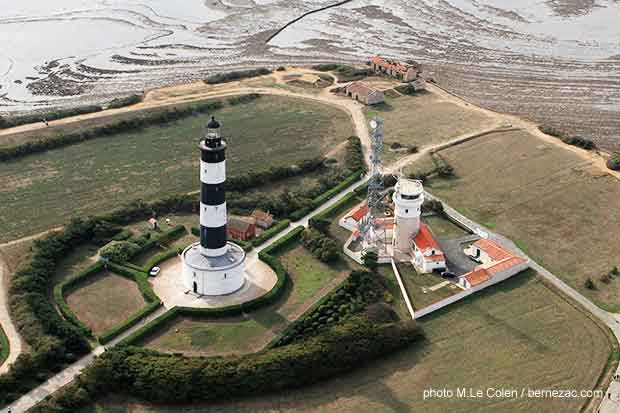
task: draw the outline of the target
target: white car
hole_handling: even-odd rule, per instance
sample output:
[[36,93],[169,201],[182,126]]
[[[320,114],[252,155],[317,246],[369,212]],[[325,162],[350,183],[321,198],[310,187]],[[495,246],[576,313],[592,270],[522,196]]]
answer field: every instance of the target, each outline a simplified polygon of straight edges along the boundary
[[160,267],[156,266],[152,268],[149,273],[150,276],[156,276],[160,273],[161,269]]

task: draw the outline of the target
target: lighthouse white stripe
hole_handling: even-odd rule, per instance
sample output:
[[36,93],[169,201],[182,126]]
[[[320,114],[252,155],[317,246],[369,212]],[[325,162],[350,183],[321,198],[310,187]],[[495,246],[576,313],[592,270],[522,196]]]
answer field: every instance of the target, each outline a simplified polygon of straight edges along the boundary
[[226,166],[225,168],[226,161],[224,160],[220,162],[214,163],[208,163],[201,160],[200,165],[200,179],[202,183],[209,184],[219,184],[224,182],[226,177]]
[[220,227],[226,224],[227,219],[226,206],[225,201],[223,204],[211,206],[211,205],[200,204],[200,224],[205,227],[214,228]]
[[218,257],[225,254],[228,250],[228,246],[226,243],[223,247],[215,249],[211,249],[205,248],[201,246],[201,250],[203,254],[209,257]]

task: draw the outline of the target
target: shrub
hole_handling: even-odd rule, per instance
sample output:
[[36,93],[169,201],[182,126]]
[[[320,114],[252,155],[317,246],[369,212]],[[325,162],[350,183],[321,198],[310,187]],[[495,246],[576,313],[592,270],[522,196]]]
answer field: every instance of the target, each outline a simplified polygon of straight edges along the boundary
[[227,99],[228,104],[232,106],[233,106],[244,103],[248,103],[260,98],[261,96],[260,94],[256,93],[251,93],[249,94],[241,95],[232,97]]
[[264,231],[258,236],[252,240],[252,245],[257,246],[265,242],[285,229],[290,225],[290,220],[285,219],[275,223],[272,227]]
[[346,168],[351,171],[366,170],[366,166],[362,147],[361,140],[356,136],[352,136],[348,138],[346,149],[345,161]]
[[610,170],[619,171],[620,171],[620,153],[614,153],[607,162],[607,166]]
[[382,298],[385,288],[376,275],[365,271],[354,271],[343,283],[316,303],[299,318],[285,329],[280,336],[270,343],[268,348],[284,346],[296,342],[308,339],[327,327],[346,320],[350,317],[366,309],[368,305],[378,302]]
[[287,69],[283,66],[279,66],[276,70],[277,71],[284,71]]
[[133,94],[125,97],[115,98],[107,105],[108,109],[120,108],[132,105],[139,103],[143,100],[143,94]]
[[596,288],[594,283],[591,277],[589,277],[585,280],[584,285],[587,289],[588,289],[592,290]]
[[95,105],[88,105],[77,107],[44,112],[37,112],[24,115],[19,115],[10,117],[0,116],[0,129],[13,127],[21,125],[40,122],[44,119],[50,121],[68,117],[97,112],[102,110],[101,106]]
[[311,67],[313,70],[325,72],[328,71],[332,71],[338,69],[340,65],[335,63],[328,63],[326,64],[320,64],[314,65]]
[[214,74],[208,77],[205,81],[206,84],[214,84],[230,82],[239,80],[249,78],[265,75],[272,73],[272,71],[266,68],[262,67],[261,68],[245,70],[227,72]]
[[365,252],[362,257],[362,261],[364,266],[368,268],[369,270],[374,271],[378,266],[378,255],[376,251],[371,250],[366,252]]
[[144,244],[140,244],[132,242],[126,241],[113,241],[105,246],[100,250],[100,256],[111,261],[122,263],[128,261],[141,251]]
[[611,280],[611,278],[609,274],[604,274],[600,277],[600,281],[606,284],[608,284]]
[[335,241],[316,229],[308,229],[303,232],[303,242],[306,248],[310,250],[315,257],[324,262],[332,262],[338,259],[340,255],[338,244]]
[[357,367],[365,362],[393,353],[411,343],[423,340],[422,331],[412,322],[374,324],[362,315],[324,331],[319,335],[303,343],[286,346],[245,356],[222,358],[185,357],[181,355],[160,354],[151,350],[133,347],[119,347],[109,350],[83,371],[75,382],[43,402],[35,409],[35,413],[55,413],[76,411],[94,398],[109,393],[124,393],[157,403],[184,403],[233,398],[276,392],[321,381]]

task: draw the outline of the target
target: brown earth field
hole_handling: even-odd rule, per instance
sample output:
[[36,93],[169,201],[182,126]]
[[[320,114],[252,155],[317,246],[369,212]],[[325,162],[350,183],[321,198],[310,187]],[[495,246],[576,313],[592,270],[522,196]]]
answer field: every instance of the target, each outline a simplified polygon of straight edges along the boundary
[[426,341],[346,374],[319,384],[282,393],[249,399],[189,406],[153,406],[119,397],[107,398],[81,412],[140,413],[205,412],[277,412],[288,413],[315,412],[352,412],[367,413],[419,411],[430,412],[465,411],[488,412],[544,412],[579,411],[588,400],[584,399],[484,398],[480,399],[438,398],[423,401],[424,389],[454,389],[463,386],[484,391],[489,387],[510,389],[533,388],[558,388],[591,389],[595,387],[610,354],[611,346],[607,335],[599,326],[562,298],[550,290],[531,273],[524,273],[505,282],[487,289],[420,321],[427,337]]
[[[617,242],[617,232],[620,227],[620,182],[592,165],[589,161],[560,146],[550,144],[522,131],[492,134],[439,152],[455,168],[456,178],[447,180],[434,179],[426,184],[427,189],[470,218],[510,238],[532,257],[598,305],[611,311],[620,311],[620,280],[612,279],[608,284],[599,280],[615,266],[620,266],[620,246]],[[585,288],[584,283],[589,276],[595,281],[596,289]]]
[[135,282],[116,274],[105,271],[89,279],[67,295],[66,300],[68,304],[77,317],[98,335],[125,320],[132,314],[144,306],[145,302]]

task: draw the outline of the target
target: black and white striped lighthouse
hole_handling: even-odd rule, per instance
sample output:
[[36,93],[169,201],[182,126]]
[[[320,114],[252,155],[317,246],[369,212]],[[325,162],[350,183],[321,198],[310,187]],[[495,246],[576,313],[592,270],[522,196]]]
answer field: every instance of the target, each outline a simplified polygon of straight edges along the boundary
[[226,144],[220,133],[220,124],[213,116],[206,127],[206,135],[200,142],[201,157],[200,168],[201,193],[200,212],[200,242],[204,255],[212,257],[220,256],[226,253],[227,247],[227,232],[226,228],[227,216],[224,184],[226,179],[226,163],[225,156]]
[[210,296],[230,294],[242,288],[245,282],[245,275],[244,264],[246,255],[243,249],[235,243],[227,241],[227,212],[225,195],[226,165],[225,155],[226,143],[220,135],[220,123],[212,117],[206,128],[206,132],[200,141],[199,147],[201,152],[200,169],[201,192],[200,207],[200,241],[189,246],[182,252],[183,268],[183,284],[186,289],[186,293],[190,291],[196,294]]

